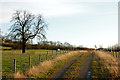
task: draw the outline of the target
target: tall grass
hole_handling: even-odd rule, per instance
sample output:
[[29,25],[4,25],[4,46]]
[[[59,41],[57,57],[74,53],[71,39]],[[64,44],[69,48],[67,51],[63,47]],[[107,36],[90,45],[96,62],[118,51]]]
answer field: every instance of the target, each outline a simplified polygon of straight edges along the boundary
[[95,52],[92,63],[92,69],[91,67],[92,75],[91,77],[94,78],[118,78],[119,74],[118,60],[111,55],[107,53],[99,51]]

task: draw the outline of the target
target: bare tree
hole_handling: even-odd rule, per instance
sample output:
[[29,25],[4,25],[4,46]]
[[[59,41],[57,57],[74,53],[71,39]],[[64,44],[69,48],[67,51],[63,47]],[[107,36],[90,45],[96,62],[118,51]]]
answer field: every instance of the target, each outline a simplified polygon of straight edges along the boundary
[[13,38],[12,39],[20,41],[20,42],[22,45],[22,53],[25,53],[26,42],[35,38],[36,36],[39,40],[40,39],[46,38],[46,33],[45,28],[46,30],[47,26],[44,20],[40,14],[39,15],[35,15],[25,10],[16,10],[12,17],[11,23],[12,21],[13,23],[13,25],[11,26],[9,35]]

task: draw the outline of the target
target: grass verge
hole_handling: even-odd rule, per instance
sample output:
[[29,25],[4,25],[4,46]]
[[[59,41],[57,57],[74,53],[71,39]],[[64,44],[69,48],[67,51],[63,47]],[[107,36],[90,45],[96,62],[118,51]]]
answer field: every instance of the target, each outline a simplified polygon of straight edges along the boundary
[[92,75],[91,73],[91,78],[118,78],[118,72],[119,74],[118,67],[119,69],[118,65],[118,62],[116,58],[115,58],[111,55],[107,53],[99,51],[95,52],[95,54],[93,56],[92,64],[91,69]]

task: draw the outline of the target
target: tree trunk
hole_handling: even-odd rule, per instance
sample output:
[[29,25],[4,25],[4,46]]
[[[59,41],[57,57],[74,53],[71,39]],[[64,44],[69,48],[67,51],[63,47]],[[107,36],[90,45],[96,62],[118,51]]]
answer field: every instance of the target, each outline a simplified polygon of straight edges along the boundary
[[23,41],[22,48],[22,53],[25,53],[25,48],[26,46],[24,42]]

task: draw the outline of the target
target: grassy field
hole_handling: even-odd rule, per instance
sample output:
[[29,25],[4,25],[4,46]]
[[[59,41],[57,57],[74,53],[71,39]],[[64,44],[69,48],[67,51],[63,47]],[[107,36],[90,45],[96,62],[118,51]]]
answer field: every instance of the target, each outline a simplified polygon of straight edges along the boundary
[[1,48],[2,50],[7,49],[5,50],[12,49],[12,47],[8,47],[2,46]]
[[[64,53],[65,53],[65,51],[57,52],[57,56],[56,54],[56,50],[53,51],[51,50],[26,50],[26,53],[22,54],[21,51],[22,50],[9,50],[7,51],[2,51],[2,77],[5,78],[11,78],[13,77],[14,69],[14,59],[16,59],[16,71],[18,71],[24,74],[25,74],[25,70],[26,72],[29,68],[29,56],[31,56],[31,64],[32,66],[40,64],[39,63],[39,56],[41,53],[41,62],[45,61],[46,60],[46,56],[47,52],[48,51],[48,60],[52,59],[53,58]],[[52,56],[53,53],[53,57]]]

